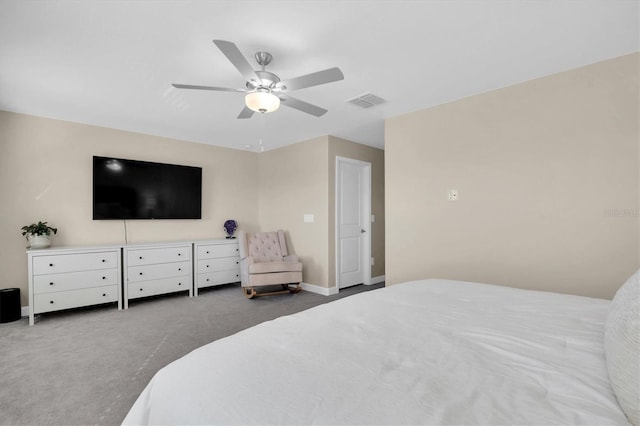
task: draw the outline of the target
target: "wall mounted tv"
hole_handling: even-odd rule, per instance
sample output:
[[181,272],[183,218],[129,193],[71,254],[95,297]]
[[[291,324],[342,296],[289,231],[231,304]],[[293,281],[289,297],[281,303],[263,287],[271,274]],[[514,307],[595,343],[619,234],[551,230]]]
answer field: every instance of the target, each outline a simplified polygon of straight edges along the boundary
[[157,163],[107,157],[93,156],[93,220],[126,219],[201,219],[202,168],[198,167]]

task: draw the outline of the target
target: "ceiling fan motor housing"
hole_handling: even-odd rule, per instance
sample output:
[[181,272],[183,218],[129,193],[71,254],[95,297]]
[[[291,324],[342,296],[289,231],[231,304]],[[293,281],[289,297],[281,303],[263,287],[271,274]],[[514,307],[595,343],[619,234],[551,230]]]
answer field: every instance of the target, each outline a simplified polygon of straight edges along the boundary
[[276,75],[270,72],[264,71],[255,71],[261,81],[247,81],[246,86],[248,89],[253,90],[257,88],[262,88],[273,89],[278,82],[280,82],[280,78]]

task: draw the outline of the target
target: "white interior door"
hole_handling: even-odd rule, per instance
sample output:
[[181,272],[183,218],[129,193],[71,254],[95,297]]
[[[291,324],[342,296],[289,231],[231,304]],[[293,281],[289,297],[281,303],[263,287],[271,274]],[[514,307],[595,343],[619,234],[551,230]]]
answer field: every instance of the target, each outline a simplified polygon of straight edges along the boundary
[[369,236],[370,228],[370,163],[346,159],[338,157],[336,165],[336,231],[337,235],[336,254],[336,266],[338,289],[369,282],[370,278],[370,240]]

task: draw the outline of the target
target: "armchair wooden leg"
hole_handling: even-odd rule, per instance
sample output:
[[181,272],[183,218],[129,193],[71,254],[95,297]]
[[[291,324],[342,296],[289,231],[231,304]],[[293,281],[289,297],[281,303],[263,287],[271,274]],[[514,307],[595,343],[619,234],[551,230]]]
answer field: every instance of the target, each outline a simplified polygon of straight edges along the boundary
[[249,299],[252,299],[255,295],[256,297],[256,292],[254,288],[243,287],[243,291],[245,296]]
[[303,289],[300,287],[300,283],[293,283],[289,284],[282,284],[281,287],[282,289],[278,291],[264,292],[258,292],[252,287],[243,287],[242,289],[245,296],[249,299],[256,297],[283,294],[289,293],[292,294],[298,293]]

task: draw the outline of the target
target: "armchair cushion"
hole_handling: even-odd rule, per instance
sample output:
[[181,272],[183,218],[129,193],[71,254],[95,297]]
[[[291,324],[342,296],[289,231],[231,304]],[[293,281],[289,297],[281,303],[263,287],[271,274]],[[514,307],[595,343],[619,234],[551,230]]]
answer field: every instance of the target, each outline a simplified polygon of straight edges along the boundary
[[249,273],[252,274],[268,273],[283,272],[302,272],[302,264],[299,262],[273,261],[271,262],[265,262],[255,263],[249,264]]

